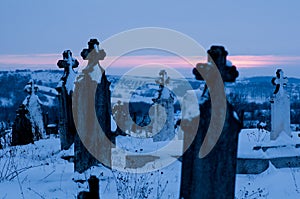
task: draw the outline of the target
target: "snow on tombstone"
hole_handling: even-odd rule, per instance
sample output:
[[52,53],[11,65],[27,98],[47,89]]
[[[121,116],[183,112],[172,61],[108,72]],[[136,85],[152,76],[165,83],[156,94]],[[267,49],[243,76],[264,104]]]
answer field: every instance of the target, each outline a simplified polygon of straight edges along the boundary
[[60,110],[59,115],[59,131],[61,143],[61,149],[65,150],[69,149],[74,142],[74,138],[76,134],[76,129],[74,123],[72,111],[72,96],[75,78],[76,78],[76,74],[73,69],[78,67],[79,63],[76,59],[72,57],[72,52],[69,50],[65,50],[63,53],[63,60],[58,60],[57,66],[64,69],[64,73],[61,79],[56,88],[58,92],[59,106]]
[[167,87],[168,82],[169,84],[170,79],[167,74],[166,70],[161,70],[159,73],[160,78],[156,80],[156,83],[159,84],[159,89],[157,93],[157,95],[152,101],[159,105],[154,107],[154,114],[153,119],[154,119],[152,131],[156,133],[153,137],[153,142],[160,141],[165,141],[169,140],[169,141],[173,139],[175,135],[174,122],[174,95]]
[[270,100],[271,104],[271,129],[270,140],[276,140],[279,136],[282,133],[286,133],[290,138],[291,136],[290,119],[290,101],[289,97],[284,88],[286,85],[288,81],[283,72],[280,68],[276,71],[276,75],[277,76],[272,79],[272,84],[276,87],[273,95]]
[[38,140],[46,137],[46,133],[44,128],[43,113],[40,99],[37,95],[38,87],[35,83],[34,80],[30,80],[27,84],[24,89],[28,94],[23,103],[25,105],[29,112],[29,116],[31,123],[32,127],[32,131],[34,135],[34,140]]

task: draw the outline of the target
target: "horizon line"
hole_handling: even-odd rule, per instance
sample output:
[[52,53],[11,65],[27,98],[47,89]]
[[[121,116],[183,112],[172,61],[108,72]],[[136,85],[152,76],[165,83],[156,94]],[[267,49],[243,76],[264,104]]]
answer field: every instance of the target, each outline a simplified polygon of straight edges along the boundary
[[[281,68],[288,72],[289,76],[300,77],[300,69],[295,67],[296,66],[300,65],[300,56],[257,55],[231,55],[227,57],[237,68],[240,72],[240,77],[259,76],[262,72],[265,76],[267,72],[270,76],[274,75],[276,68]],[[153,64],[162,65],[181,70],[188,76],[192,76],[192,72],[187,72],[187,68],[191,70],[198,63],[206,63],[206,57],[196,57],[194,56],[188,57],[189,62],[178,56],[162,55],[127,55],[119,58],[107,56],[100,64],[103,68],[118,74],[120,71],[113,69],[123,69],[123,71],[131,69],[137,66]],[[62,55],[53,53],[49,54],[34,54],[12,55],[0,55],[0,71],[24,70],[28,69],[37,70],[50,69],[54,70],[59,68],[56,65],[58,60],[62,59]],[[73,56],[78,60],[80,64],[77,70],[80,71],[87,65],[87,61],[80,59],[77,56]]]

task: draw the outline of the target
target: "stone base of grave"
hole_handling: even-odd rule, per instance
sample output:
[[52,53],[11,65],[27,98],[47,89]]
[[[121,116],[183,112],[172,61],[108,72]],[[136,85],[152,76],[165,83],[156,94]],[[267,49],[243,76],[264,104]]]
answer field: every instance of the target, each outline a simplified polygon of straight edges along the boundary
[[183,156],[182,167],[181,190],[180,196],[185,199],[201,198],[205,199],[209,198],[213,199],[228,198],[234,198],[235,190],[236,162],[237,153],[238,135],[241,128],[241,122],[233,115],[235,114],[232,106],[227,102],[227,110],[225,122],[222,133],[217,143],[210,153],[205,157],[201,159],[199,157],[200,146],[202,144],[207,131],[211,116],[211,110],[210,101],[208,100],[200,105],[200,120],[197,134],[192,144]]
[[91,155],[81,141],[78,135],[75,136],[74,147],[74,170],[80,173],[82,173],[91,167],[94,166],[98,165],[100,162],[92,155]]
[[[270,162],[276,168],[300,168],[300,138],[296,132],[292,133],[290,138],[284,133],[280,134],[276,141],[269,139],[264,138],[270,138],[268,131],[262,132],[255,129],[243,129],[240,134],[239,141],[239,146],[237,164],[237,174],[258,174],[263,172],[269,168]],[[261,137],[262,141],[254,140],[258,137]],[[263,136],[259,136],[256,134],[260,134],[263,133]]]

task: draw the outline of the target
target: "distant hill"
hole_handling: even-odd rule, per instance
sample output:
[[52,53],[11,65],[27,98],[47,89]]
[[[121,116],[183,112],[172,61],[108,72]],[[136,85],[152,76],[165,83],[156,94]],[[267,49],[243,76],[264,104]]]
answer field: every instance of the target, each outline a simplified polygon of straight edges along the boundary
[[[17,107],[21,104],[27,94],[23,91],[24,87],[30,79],[34,79],[38,85],[45,87],[55,88],[63,73],[63,70],[40,70],[36,71],[24,70],[19,70],[15,71],[0,71],[0,107],[2,111],[0,113],[0,121],[14,120]],[[228,99],[237,105],[240,104],[244,104],[246,109],[247,109],[246,103],[266,104],[264,105],[268,110],[269,104],[269,98],[272,94],[275,88],[271,83],[272,76],[261,76],[257,77],[243,78],[234,83],[226,84],[226,91]],[[136,89],[146,84],[155,84],[155,78],[145,77],[139,77],[121,78],[121,76],[117,76],[107,75],[110,82],[111,80],[112,99],[112,103],[116,102],[119,99],[130,99],[133,93],[128,91]],[[290,78],[286,89],[290,96],[292,107],[294,107],[296,103],[300,103],[300,79],[294,78]],[[57,114],[57,101],[56,96],[48,92],[48,93],[44,90],[39,91],[39,96],[41,100],[49,103],[45,108],[49,111],[54,113],[52,114]],[[204,82],[198,81],[192,78],[187,78],[186,80],[180,79],[171,79],[173,90],[180,91],[186,90],[182,88],[184,81],[188,80],[191,89],[195,89],[199,88],[199,86],[204,84]],[[117,93],[114,89],[117,84],[119,90]],[[144,92],[139,92],[143,95],[152,96]],[[58,115],[53,115],[51,120],[54,120]],[[184,93],[180,93],[180,95],[184,95]]]

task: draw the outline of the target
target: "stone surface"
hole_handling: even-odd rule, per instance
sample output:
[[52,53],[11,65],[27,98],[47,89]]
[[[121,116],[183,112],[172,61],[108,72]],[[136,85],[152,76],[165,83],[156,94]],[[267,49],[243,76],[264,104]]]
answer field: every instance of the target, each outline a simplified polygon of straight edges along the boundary
[[[181,195],[184,199],[201,198],[210,198],[214,199],[219,198],[234,198],[235,179],[236,171],[238,134],[241,128],[241,123],[234,116],[233,106],[227,103],[227,110],[225,124],[221,135],[217,143],[211,152],[205,157],[201,159],[199,156],[200,147],[203,142],[205,136],[210,122],[211,113],[210,100],[208,100],[200,105],[200,121],[196,137],[188,149],[183,156],[181,186]],[[192,120],[190,124],[194,124]],[[185,135],[185,142],[187,135]]]
[[195,76],[197,80],[203,80],[203,78],[199,72],[198,68],[201,67],[208,66],[212,64],[215,64],[219,70],[220,73],[224,82],[234,82],[240,73],[237,71],[236,66],[232,65],[230,61],[226,60],[228,53],[223,46],[211,46],[211,48],[207,51],[208,55],[208,59],[207,63],[198,63],[194,69],[193,68],[193,73]]
[[[77,133],[75,139],[75,171],[81,173],[92,166],[102,163],[106,166],[111,166],[111,120],[110,122],[111,116],[110,93],[109,87],[110,83],[105,76],[104,69],[99,64],[99,60],[103,60],[105,56],[104,50],[99,50],[99,42],[92,38],[88,44],[88,49],[84,49],[81,54],[83,58],[88,60],[88,65],[77,78],[75,85],[74,95],[73,110],[73,114],[77,129]],[[93,74],[96,70],[102,72],[101,80],[95,80]],[[97,154],[97,159],[92,155],[93,154]]]
[[280,134],[280,133],[284,132],[285,133],[289,136],[291,136],[290,119],[290,100],[288,95],[284,89],[285,86],[287,82],[288,82],[286,77],[284,77],[284,72],[280,69],[278,69],[276,73],[276,77],[272,79],[272,83],[276,86],[276,88],[273,95],[270,100],[271,104],[271,130],[270,139],[272,140],[276,140]]
[[16,110],[17,114],[14,123],[12,127],[12,140],[11,145],[13,146],[20,145],[24,145],[35,142],[33,140],[33,134],[32,129],[31,122],[28,116],[29,111],[27,109],[25,105],[21,104],[17,111]]
[[63,51],[63,60],[59,60],[57,64],[58,68],[64,68],[64,73],[59,83],[56,88],[58,92],[59,108],[60,112],[59,113],[59,132],[61,143],[61,150],[65,150],[69,149],[72,144],[74,143],[74,139],[76,134],[76,129],[74,123],[72,111],[72,95],[74,83],[74,79],[76,75],[72,68],[78,67],[79,63],[76,59],[73,58],[70,50]]
[[[154,109],[154,114],[153,118],[154,120],[152,132],[153,132],[157,133],[153,136],[153,142],[171,140],[173,139],[175,135],[174,122],[174,96],[172,92],[167,88],[167,84],[168,84],[170,79],[167,74],[166,70],[161,70],[159,74],[160,78],[155,83],[159,84],[159,88],[157,97],[153,99],[154,103],[159,105],[161,106],[155,106]],[[162,106],[163,108],[159,107]]]
[[[224,126],[220,136],[215,146],[205,157],[201,158],[199,156],[200,148],[203,143],[205,137],[211,120],[211,100],[207,87],[206,85],[202,95],[198,96],[199,107],[192,107],[192,109],[198,109],[199,111],[193,111],[192,114],[182,113],[184,115],[189,115],[192,117],[181,121],[181,127],[184,133],[184,147],[188,150],[183,154],[182,163],[182,171],[180,197],[186,199],[203,198],[220,199],[234,198],[235,190],[235,182],[237,158],[238,135],[242,127],[242,123],[234,110],[233,106],[227,102],[227,110],[222,114],[226,114]],[[198,80],[204,80],[198,71],[198,67],[208,66],[215,63],[219,70],[222,78],[224,82],[234,82],[239,72],[226,60],[227,52],[222,46],[212,46],[208,52],[208,63],[203,63],[197,64],[193,71],[194,74]],[[195,137],[189,133],[197,131],[197,132]],[[191,141],[192,145],[188,145]]]
[[31,122],[32,130],[34,136],[34,140],[38,140],[46,137],[46,134],[44,122],[44,117],[41,102],[37,94],[38,90],[38,86],[35,84],[34,80],[30,80],[27,84],[24,89],[24,91],[28,93],[28,94],[23,103],[26,107],[28,111],[29,111],[28,116]]

